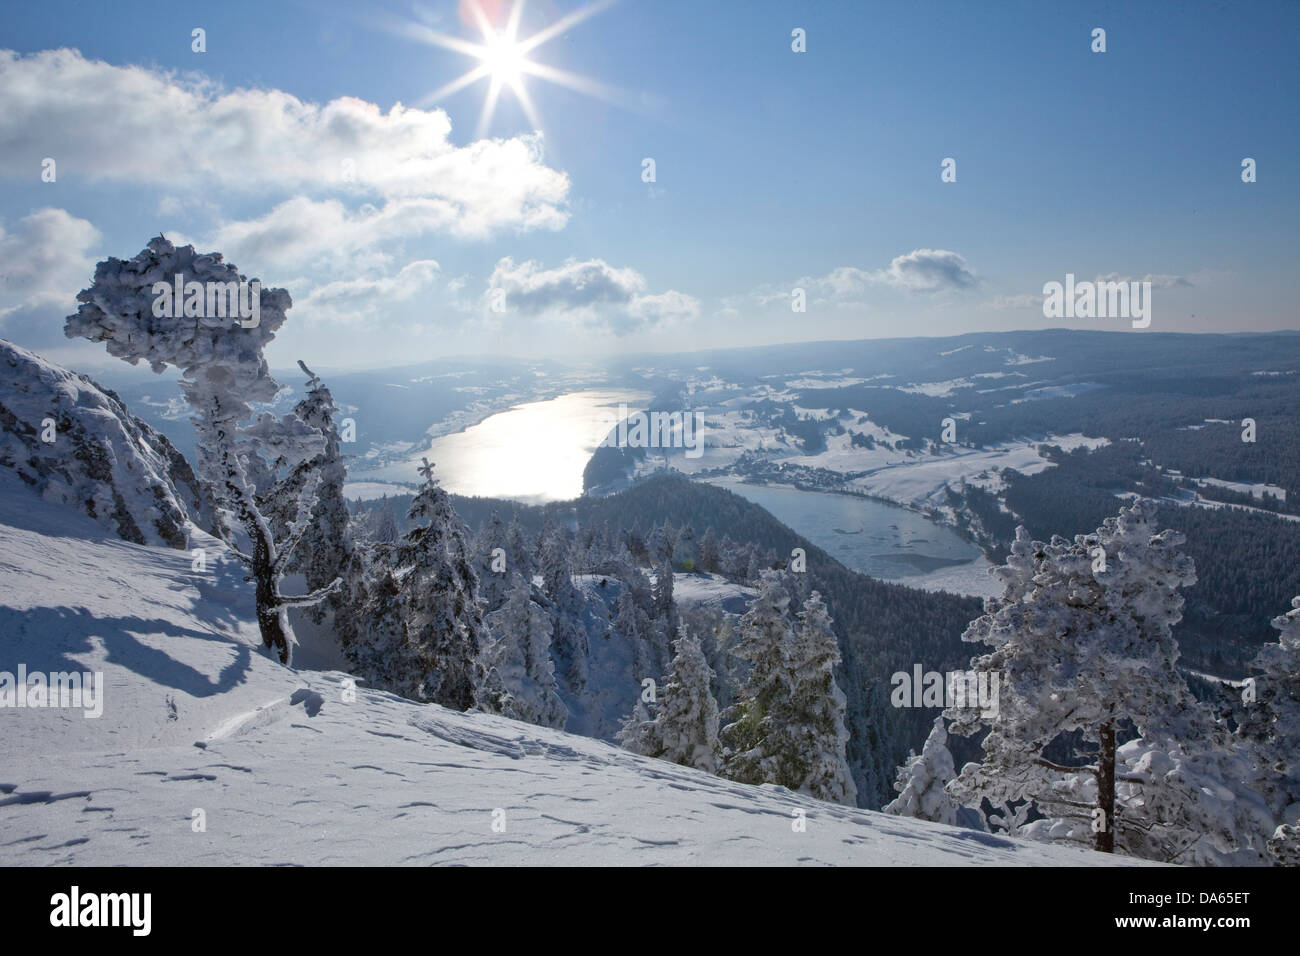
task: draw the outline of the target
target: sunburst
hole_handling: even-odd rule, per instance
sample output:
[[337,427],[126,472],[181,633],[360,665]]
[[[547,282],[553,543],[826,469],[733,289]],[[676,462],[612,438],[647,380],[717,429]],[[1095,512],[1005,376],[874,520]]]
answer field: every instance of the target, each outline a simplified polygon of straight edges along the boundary
[[619,102],[619,91],[593,80],[550,65],[534,61],[528,56],[540,46],[612,5],[617,0],[600,0],[565,16],[524,39],[517,37],[525,0],[515,0],[501,25],[494,24],[484,10],[483,0],[462,0],[462,13],[468,12],[473,27],[479,31],[482,40],[475,42],[438,31],[422,24],[400,23],[395,26],[396,32],[419,42],[460,53],[479,61],[472,69],[419,99],[414,105],[426,108],[481,80],[487,80],[487,89],[476,133],[478,139],[487,135],[502,91],[507,90],[515,97],[532,127],[539,130],[542,124],[525,79],[535,77],[611,103]]

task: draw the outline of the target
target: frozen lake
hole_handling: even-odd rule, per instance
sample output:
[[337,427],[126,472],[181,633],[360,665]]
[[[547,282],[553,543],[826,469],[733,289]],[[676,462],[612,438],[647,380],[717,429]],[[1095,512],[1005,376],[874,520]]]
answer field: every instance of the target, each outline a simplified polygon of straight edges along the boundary
[[872,499],[839,494],[748,484],[733,480],[712,482],[766,508],[773,516],[852,569],[879,578],[919,586],[933,586],[927,577],[955,578],[953,573],[969,567],[976,580],[987,566],[979,549],[948,527],[934,523],[920,514]]

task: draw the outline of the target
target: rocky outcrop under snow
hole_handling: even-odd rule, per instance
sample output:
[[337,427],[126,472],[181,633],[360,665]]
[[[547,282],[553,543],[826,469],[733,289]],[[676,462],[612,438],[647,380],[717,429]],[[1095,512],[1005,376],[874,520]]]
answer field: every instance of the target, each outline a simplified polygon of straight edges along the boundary
[[131,415],[116,393],[7,341],[0,340],[0,467],[12,469],[23,482],[47,501],[74,506],[128,542],[185,548],[187,520],[205,529],[212,526],[213,504],[188,463],[165,436]]

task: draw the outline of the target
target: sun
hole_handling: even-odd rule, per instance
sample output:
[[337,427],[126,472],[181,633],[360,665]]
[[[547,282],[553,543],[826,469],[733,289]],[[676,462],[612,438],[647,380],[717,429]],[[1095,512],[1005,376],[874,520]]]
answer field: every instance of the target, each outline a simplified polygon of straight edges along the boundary
[[[416,101],[415,106],[427,107],[483,79],[489,81],[476,133],[479,139],[487,136],[501,92],[507,89],[519,103],[533,129],[542,129],[541,121],[528,89],[528,78],[545,80],[609,102],[625,98],[620,92],[589,79],[529,58],[529,54],[545,43],[613,4],[616,0],[601,0],[563,17],[524,39],[517,37],[526,0],[516,0],[504,18],[499,15],[505,3],[493,3],[489,0],[462,0],[461,9],[481,37],[480,43],[440,32],[421,24],[401,22],[392,27],[400,34],[428,45],[451,50],[477,60],[477,65],[459,77]],[[505,23],[495,25],[484,9],[486,1]]]
[[485,39],[484,51],[481,57],[483,65],[487,67],[491,81],[514,89],[521,82],[527,63],[523,45],[502,33],[495,33]]

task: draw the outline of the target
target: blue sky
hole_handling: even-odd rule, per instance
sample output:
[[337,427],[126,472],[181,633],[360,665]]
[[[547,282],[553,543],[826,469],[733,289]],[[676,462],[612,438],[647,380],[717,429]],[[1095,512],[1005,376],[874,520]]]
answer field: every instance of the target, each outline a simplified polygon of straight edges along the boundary
[[[481,141],[476,136],[488,83],[484,79],[431,104],[423,98],[477,65],[476,58],[413,38],[403,23],[476,42],[482,38],[463,2],[412,4],[223,3],[187,11],[179,5],[41,3],[8,10],[0,46],[13,51],[0,72],[1,336],[66,360],[99,354],[63,339],[60,325],[100,258],[135,255],[157,231],[225,254],[247,274],[290,289],[296,306],[269,356],[273,365],[376,366],[455,354],[575,355],[1058,326],[1042,316],[1042,285],[1066,276],[1152,278],[1154,332],[1297,329],[1300,120],[1300,5],[1289,3],[702,3],[625,0],[610,5],[534,0],[521,11],[520,39],[593,7],[529,58],[600,84],[600,96],[525,76],[541,134],[507,88]],[[511,4],[480,0],[487,18],[504,27]],[[1082,319],[1074,327],[1128,329],[1121,319]],[[808,312],[791,313],[791,289],[806,289]],[[1257,160],[1257,183],[1241,182],[1242,157]],[[940,182],[942,158],[956,159],[957,182]],[[1093,27],[1106,29],[1106,53],[1091,52]],[[56,182],[40,181],[43,158],[57,160]],[[192,28],[205,29],[207,52],[191,51]],[[791,51],[793,28],[806,30],[807,52]],[[656,182],[641,181],[644,158],[654,158]],[[491,311],[493,291],[504,290],[504,312]]]

